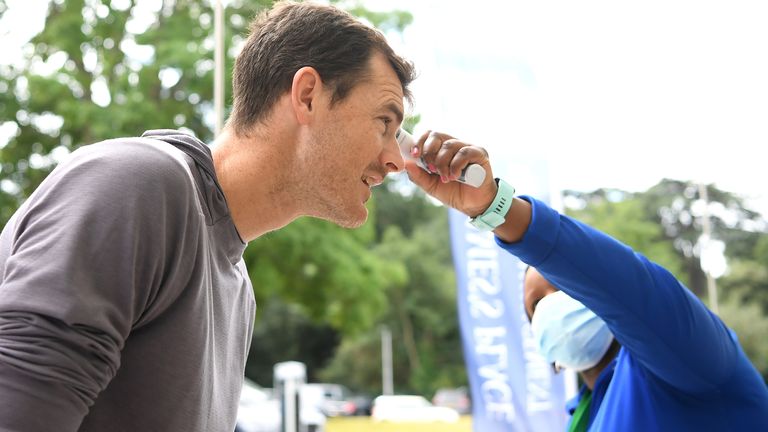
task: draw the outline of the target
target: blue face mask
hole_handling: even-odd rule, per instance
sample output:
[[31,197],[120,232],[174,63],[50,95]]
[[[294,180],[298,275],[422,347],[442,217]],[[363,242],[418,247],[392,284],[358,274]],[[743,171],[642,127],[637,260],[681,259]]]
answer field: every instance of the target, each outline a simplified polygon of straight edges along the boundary
[[610,347],[613,337],[605,322],[579,302],[560,290],[543,297],[537,305],[531,321],[532,331],[541,353],[549,363],[554,363],[556,367],[564,367],[578,371],[583,371],[594,367],[602,358]]

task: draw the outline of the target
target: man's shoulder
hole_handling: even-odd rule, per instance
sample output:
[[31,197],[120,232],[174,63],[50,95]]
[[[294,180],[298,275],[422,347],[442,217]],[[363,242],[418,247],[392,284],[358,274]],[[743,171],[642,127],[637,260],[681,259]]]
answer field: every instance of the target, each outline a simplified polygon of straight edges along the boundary
[[131,168],[141,171],[154,168],[171,168],[178,165],[182,166],[186,165],[186,154],[180,149],[168,143],[153,138],[137,137],[124,137],[106,140],[83,146],[74,151],[69,159],[62,164],[62,167],[73,166],[86,161],[96,161],[101,163],[101,167],[113,169],[118,167]]
[[157,189],[167,188],[173,190],[193,188],[190,166],[193,162],[182,150],[170,144],[151,138],[131,137],[111,139],[80,147],[61,163],[51,175],[51,180],[57,182],[72,183],[87,189],[107,187],[108,188],[119,188],[124,194],[136,189],[152,188]]
[[145,209],[151,213],[158,207],[182,209],[196,206],[196,189],[188,160],[183,151],[170,144],[149,138],[132,137],[112,139],[80,147],[59,164],[30,197],[21,210],[50,211],[73,213],[110,211],[138,215]]

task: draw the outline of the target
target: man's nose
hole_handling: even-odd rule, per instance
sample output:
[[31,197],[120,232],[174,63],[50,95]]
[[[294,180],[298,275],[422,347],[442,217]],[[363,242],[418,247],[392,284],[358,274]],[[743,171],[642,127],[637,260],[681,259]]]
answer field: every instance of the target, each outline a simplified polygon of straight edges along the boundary
[[382,152],[382,165],[386,167],[387,171],[386,174],[403,171],[405,167],[405,162],[396,139],[393,137],[384,148]]

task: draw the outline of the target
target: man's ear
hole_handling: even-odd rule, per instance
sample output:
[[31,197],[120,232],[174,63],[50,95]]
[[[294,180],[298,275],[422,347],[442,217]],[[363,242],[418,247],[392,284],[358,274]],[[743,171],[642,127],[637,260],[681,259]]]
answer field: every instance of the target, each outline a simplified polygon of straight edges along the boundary
[[319,74],[315,68],[306,66],[299,69],[294,75],[291,90],[291,101],[297,120],[301,124],[305,124],[310,123],[316,111],[319,103],[323,85]]

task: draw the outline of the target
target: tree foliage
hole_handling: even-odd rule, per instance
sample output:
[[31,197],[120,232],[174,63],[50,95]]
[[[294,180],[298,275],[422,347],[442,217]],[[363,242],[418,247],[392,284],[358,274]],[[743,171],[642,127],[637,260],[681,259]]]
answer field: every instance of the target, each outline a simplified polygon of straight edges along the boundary
[[765,230],[765,222],[759,214],[746,208],[742,199],[736,195],[718,189],[712,185],[706,185],[708,203],[705,203],[699,193],[698,185],[692,182],[664,180],[644,193],[646,214],[657,219],[664,229],[667,238],[671,239],[683,262],[684,270],[691,289],[700,296],[705,292],[706,278],[701,265],[701,250],[702,218],[705,213],[703,207],[707,207],[712,227],[712,239],[721,241],[726,245],[725,254],[726,258],[750,257],[758,236],[759,229]]
[[381,390],[380,325],[391,329],[393,340],[393,363],[395,391],[400,392],[414,392],[430,395],[439,387],[466,385],[467,378],[464,366],[456,308],[455,274],[452,267],[448,231],[447,211],[427,200],[423,193],[414,191],[412,195],[402,195],[397,179],[374,191],[377,206],[376,231],[380,233],[380,240],[374,251],[382,259],[396,258],[404,264],[406,279],[389,285],[385,292],[388,308],[376,327],[359,337],[345,339],[329,366],[321,372],[321,378],[342,382],[351,387],[373,392]]
[[[163,128],[184,128],[206,141],[212,138],[209,118],[211,111],[213,68],[213,12],[208,1],[177,0],[147,1],[56,0],[49,3],[43,30],[24,46],[22,63],[0,67],[0,123],[15,132],[0,154],[2,188],[0,192],[4,224],[12,210],[28,196],[62,157],[79,146],[115,137],[140,135],[145,130]],[[248,20],[269,1],[232,1],[226,13],[226,31],[230,47],[236,47],[245,32]],[[231,72],[234,49],[227,55],[227,70]]]
[[768,315],[758,302],[748,301],[737,295],[728,295],[720,304],[720,317],[736,334],[745,353],[766,382],[768,382],[768,344],[765,337],[768,333]]

